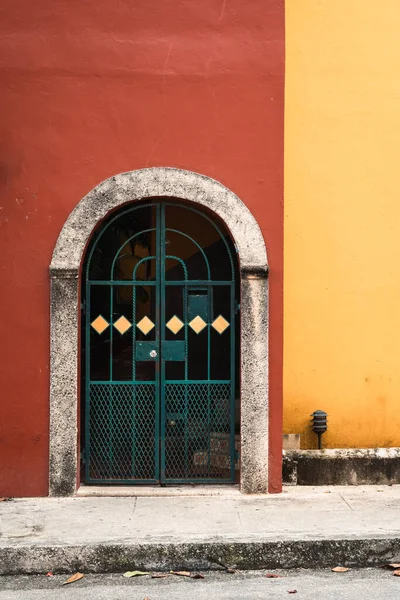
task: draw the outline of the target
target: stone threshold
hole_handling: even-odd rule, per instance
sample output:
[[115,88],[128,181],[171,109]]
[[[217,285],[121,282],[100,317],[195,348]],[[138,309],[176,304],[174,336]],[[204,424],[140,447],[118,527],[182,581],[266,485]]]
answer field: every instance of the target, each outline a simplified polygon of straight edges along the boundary
[[161,487],[162,486],[103,486],[81,485],[75,494],[75,497],[170,497],[203,496],[213,497],[224,496],[241,496],[238,485],[188,485]]

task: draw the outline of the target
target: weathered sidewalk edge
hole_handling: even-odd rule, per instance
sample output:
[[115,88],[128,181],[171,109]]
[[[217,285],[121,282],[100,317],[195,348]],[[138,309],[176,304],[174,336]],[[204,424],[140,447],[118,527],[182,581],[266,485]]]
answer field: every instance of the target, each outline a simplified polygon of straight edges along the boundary
[[140,544],[101,544],[82,546],[9,546],[0,549],[0,575],[27,574],[45,573],[49,571],[57,573],[77,571],[96,573],[117,572],[134,569],[153,571],[174,570],[210,570],[221,569],[224,565],[243,570],[257,569],[294,568],[326,568],[338,565],[353,567],[366,567],[400,560],[400,538],[389,539],[320,540],[269,542],[156,543]]

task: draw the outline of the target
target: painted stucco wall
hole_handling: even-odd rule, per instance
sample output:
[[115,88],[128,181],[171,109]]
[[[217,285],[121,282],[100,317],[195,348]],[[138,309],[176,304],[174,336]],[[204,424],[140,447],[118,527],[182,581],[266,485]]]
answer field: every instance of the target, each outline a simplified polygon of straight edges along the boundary
[[329,413],[329,430],[323,439],[328,447],[364,447],[400,445],[400,239],[400,178],[399,161],[400,121],[400,13],[398,0],[387,0],[383,3],[361,0],[286,0],[285,188],[284,432],[302,433],[302,447],[315,447],[316,436],[309,432],[309,414],[318,408]]
[[48,488],[49,349],[49,285],[48,268],[56,239],[69,213],[90,189],[113,174],[150,166],[176,166],[213,177],[234,191],[249,207],[263,230],[270,262],[270,324],[271,490],[279,490],[281,449],[282,355],[283,159],[284,0],[249,1],[245,0],[115,0],[111,3],[104,0],[39,0],[35,2],[3,0],[0,6],[0,212],[2,229],[0,237],[0,299],[2,358],[0,362],[1,402],[0,433],[0,495],[47,495]]

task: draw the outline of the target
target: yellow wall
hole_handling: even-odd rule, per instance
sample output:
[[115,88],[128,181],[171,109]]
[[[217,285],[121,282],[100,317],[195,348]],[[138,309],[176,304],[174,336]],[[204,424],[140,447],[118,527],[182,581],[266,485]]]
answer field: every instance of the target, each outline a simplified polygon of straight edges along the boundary
[[315,435],[309,432],[309,414],[317,408],[329,413],[329,432],[323,437],[327,447],[400,446],[400,0],[286,0],[286,51],[285,217],[284,432],[302,433],[302,447],[315,447]]

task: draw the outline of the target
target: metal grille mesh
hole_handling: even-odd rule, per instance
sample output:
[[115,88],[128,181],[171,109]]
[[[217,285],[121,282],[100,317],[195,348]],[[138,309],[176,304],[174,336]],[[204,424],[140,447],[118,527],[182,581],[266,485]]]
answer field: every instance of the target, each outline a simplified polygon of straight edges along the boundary
[[165,480],[218,479],[230,479],[231,451],[231,441],[234,433],[231,429],[231,384],[213,383],[193,383],[183,384],[177,383],[165,384]]
[[[91,481],[154,481],[158,476],[156,469],[156,423],[158,415],[156,401],[155,384],[117,384],[91,383],[90,389],[89,432],[89,473]],[[165,405],[165,481],[172,480],[188,481],[195,480],[230,479],[230,471],[233,433],[231,423],[231,387],[229,383],[166,383],[164,399]]]
[[90,388],[89,436],[90,451],[88,454],[90,458],[89,472],[91,480],[155,480],[155,434],[156,412],[155,384],[142,384],[132,385],[112,383],[112,385],[91,383]]

